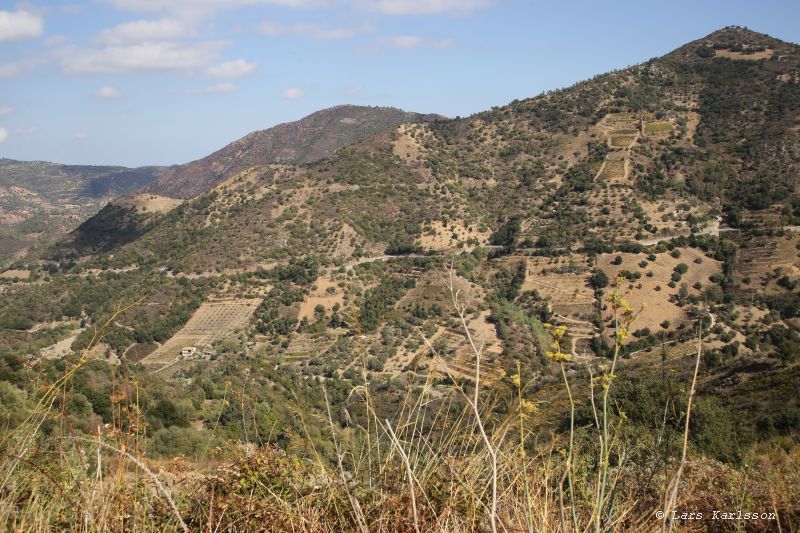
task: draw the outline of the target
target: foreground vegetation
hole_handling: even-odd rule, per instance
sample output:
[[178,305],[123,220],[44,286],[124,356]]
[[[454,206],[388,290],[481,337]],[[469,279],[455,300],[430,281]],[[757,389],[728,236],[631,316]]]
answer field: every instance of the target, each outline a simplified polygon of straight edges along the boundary
[[[158,390],[133,369],[103,367],[87,356],[96,336],[80,357],[53,367],[30,398],[4,387],[6,433],[2,442],[3,494],[0,519],[7,528],[26,530],[61,528],[86,530],[296,530],[305,531],[376,530],[509,530],[546,531],[671,530],[692,524],[679,518],[683,509],[703,511],[741,509],[769,514],[769,519],[728,521],[714,526],[716,531],[766,531],[797,526],[800,514],[795,496],[800,490],[800,455],[792,439],[747,448],[742,457],[723,456],[731,451],[724,412],[696,397],[701,366],[703,328],[699,326],[691,364],[670,368],[663,362],[656,371],[669,377],[633,376],[621,368],[620,351],[638,315],[626,302],[621,278],[608,298],[614,314],[614,346],[609,362],[580,376],[565,366],[572,358],[562,347],[568,328],[546,325],[551,339],[545,356],[559,367],[562,381],[537,390],[525,381],[521,362],[502,382],[486,387],[481,378],[482,345],[467,328],[467,313],[450,271],[451,315],[461,323],[475,358],[475,374],[470,382],[443,375],[457,384],[442,394],[432,373],[423,383],[401,386],[371,382],[366,373],[352,386],[337,380],[309,381],[265,373],[273,391],[283,390],[284,399],[261,403],[241,382],[228,381],[210,432],[193,432],[180,407],[163,395],[154,404],[144,399]],[[92,420],[84,382],[108,373],[112,381],[107,416]],[[297,416],[293,441],[291,427],[276,427]],[[184,454],[172,459],[157,459],[178,449]],[[708,458],[716,453],[724,462]],[[282,407],[287,413],[268,412]]]

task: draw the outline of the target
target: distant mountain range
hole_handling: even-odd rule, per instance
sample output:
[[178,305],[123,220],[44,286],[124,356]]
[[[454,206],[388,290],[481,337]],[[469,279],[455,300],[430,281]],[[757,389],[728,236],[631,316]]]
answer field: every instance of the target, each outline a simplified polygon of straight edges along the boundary
[[[472,232],[497,231],[509,223],[504,241],[540,253],[603,249],[621,242],[646,242],[706,229],[722,214],[728,224],[741,224],[757,211],[770,210],[788,226],[799,217],[798,178],[800,174],[800,47],[742,28],[725,28],[656,59],[545,94],[461,119],[447,120],[384,108],[339,107],[321,111],[299,121],[252,134],[199,161],[168,170],[147,188],[159,195],[193,199],[181,206],[180,215],[164,212],[147,218],[147,227],[137,225],[129,207],[118,206],[125,224],[115,225],[107,212],[77,232],[76,242],[130,243],[115,252],[115,262],[138,262],[144,257],[190,271],[241,268],[290,256],[329,255],[334,242],[338,253],[348,254],[353,246],[363,250],[414,249],[431,227],[463,227]],[[226,186],[196,197],[226,179]],[[142,237],[131,242],[131,227]],[[99,238],[105,228],[115,235]]]

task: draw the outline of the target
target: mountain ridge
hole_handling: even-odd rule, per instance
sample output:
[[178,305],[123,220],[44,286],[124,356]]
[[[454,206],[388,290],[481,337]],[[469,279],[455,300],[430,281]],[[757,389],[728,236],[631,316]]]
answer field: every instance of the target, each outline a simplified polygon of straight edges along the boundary
[[181,165],[174,166],[158,179],[148,186],[147,191],[161,195],[179,198],[193,197],[211,188],[215,185],[250,167],[262,164],[277,163],[303,164],[325,158],[341,147],[403,122],[431,119],[436,116],[407,112],[396,108],[347,105],[340,105],[318,111],[296,121],[279,124],[267,129],[254,131],[203,158]]

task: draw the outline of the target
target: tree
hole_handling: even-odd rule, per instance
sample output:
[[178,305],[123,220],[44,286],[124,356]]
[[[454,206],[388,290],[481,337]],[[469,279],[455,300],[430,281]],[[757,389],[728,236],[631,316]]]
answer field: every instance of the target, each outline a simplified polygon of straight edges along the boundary
[[592,275],[589,280],[590,286],[597,290],[601,289],[607,286],[609,282],[609,278],[603,271],[599,269],[595,269]]
[[511,247],[515,245],[521,228],[521,220],[519,216],[512,216],[509,220],[504,223],[492,236],[490,240],[491,244],[498,246]]

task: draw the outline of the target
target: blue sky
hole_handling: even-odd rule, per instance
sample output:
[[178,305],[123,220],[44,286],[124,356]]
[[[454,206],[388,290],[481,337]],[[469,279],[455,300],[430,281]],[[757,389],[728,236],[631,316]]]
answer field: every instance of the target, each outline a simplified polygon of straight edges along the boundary
[[741,25],[792,42],[800,42],[800,1],[705,0],[660,2],[499,0],[91,0],[0,2],[0,157],[46,160],[66,163],[140,165],[181,163],[201,157],[254,130],[297,119],[319,109],[343,103],[393,106],[414,111],[464,116],[652,58],[727,25]]

